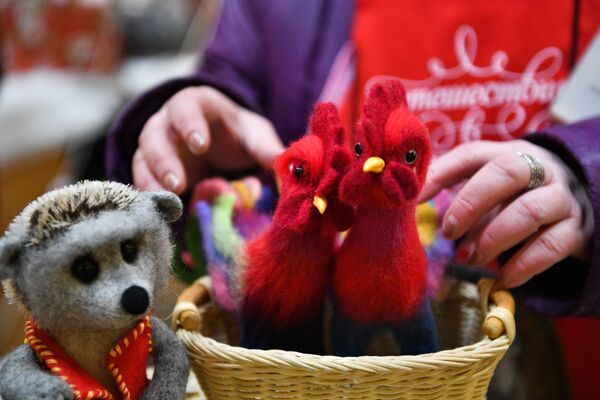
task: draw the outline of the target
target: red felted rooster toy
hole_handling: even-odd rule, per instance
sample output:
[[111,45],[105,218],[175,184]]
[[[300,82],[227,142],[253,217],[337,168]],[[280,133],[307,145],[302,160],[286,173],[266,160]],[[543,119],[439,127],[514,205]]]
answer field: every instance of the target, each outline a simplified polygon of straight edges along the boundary
[[419,239],[415,218],[417,197],[424,183],[431,156],[431,146],[427,128],[408,110],[404,89],[399,81],[392,80],[372,87],[365,104],[364,114],[357,127],[357,141],[354,147],[356,157],[341,181],[339,189],[340,200],[356,208],[352,228],[336,256],[333,280],[336,308],[332,330],[332,346],[337,355],[363,355],[373,334],[382,329],[391,329],[403,354],[416,354],[435,351],[437,347],[434,324],[427,292],[427,259]]
[[337,199],[337,189],[343,173],[351,160],[350,152],[344,147],[344,132],[335,106],[331,104],[320,104],[315,109],[311,122],[311,133],[290,146],[276,161],[275,170],[280,186],[280,197],[271,225],[263,235],[247,245],[247,266],[243,275],[243,295],[241,308],[242,344],[250,348],[274,348],[312,353],[322,353],[322,311],[331,273],[337,231],[347,229],[352,220],[352,209],[341,204]]

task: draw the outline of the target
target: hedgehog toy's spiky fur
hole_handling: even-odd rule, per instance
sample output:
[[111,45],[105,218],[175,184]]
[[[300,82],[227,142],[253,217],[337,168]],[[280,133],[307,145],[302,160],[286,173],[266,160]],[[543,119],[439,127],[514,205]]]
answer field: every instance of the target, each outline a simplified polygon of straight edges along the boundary
[[28,221],[28,229],[30,236],[30,243],[36,245],[51,237],[57,232],[62,230],[82,219],[102,211],[115,210],[125,210],[133,203],[140,200],[137,191],[129,186],[110,181],[84,181],[45,194],[27,206],[16,219]]

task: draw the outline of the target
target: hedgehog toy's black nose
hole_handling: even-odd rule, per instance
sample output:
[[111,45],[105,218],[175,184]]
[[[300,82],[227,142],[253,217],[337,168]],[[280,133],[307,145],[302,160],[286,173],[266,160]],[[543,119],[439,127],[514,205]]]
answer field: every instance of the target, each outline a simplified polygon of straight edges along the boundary
[[144,288],[137,286],[130,286],[123,294],[121,300],[121,304],[127,313],[134,315],[138,315],[144,313],[147,309],[149,305],[149,296],[147,292]]

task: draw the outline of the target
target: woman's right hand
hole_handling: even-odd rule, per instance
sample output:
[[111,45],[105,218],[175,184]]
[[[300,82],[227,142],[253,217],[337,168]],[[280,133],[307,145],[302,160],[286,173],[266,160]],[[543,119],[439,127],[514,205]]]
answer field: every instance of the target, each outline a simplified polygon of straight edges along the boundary
[[167,101],[161,109],[149,119],[143,128],[139,138],[138,147],[134,155],[132,168],[135,187],[145,190],[167,189],[179,194],[190,188],[193,184],[213,171],[222,172],[234,172],[257,165],[270,169],[275,157],[283,151],[284,147],[273,126],[267,119],[238,105],[214,88],[202,86],[186,88],[180,91]]

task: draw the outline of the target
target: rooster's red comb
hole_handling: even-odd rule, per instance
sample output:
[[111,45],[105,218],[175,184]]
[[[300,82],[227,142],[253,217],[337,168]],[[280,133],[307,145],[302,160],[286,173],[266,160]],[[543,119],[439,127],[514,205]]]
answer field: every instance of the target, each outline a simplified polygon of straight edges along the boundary
[[315,107],[311,120],[311,132],[317,136],[322,140],[324,149],[328,149],[335,145],[342,145],[344,141],[344,129],[336,106],[332,103],[318,103]]
[[383,130],[390,113],[399,108],[403,107],[407,107],[406,93],[404,87],[400,81],[396,79],[391,79],[384,82],[373,85],[370,89],[364,105],[364,117],[369,120],[373,128],[379,130]]

